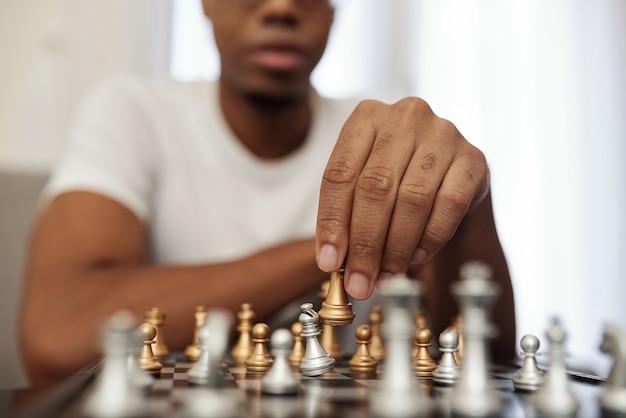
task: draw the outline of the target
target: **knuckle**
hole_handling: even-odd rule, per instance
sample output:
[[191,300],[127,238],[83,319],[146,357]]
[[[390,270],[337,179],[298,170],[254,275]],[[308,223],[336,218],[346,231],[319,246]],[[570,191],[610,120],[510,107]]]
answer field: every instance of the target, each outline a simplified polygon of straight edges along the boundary
[[357,173],[354,167],[347,158],[340,158],[329,163],[323,175],[323,183],[327,185],[339,185],[354,184],[357,179]]
[[392,273],[402,273],[404,269],[408,264],[408,262],[410,255],[407,251],[403,251],[403,250],[397,247],[388,245],[384,251],[382,266],[385,271]]
[[384,104],[378,100],[370,99],[366,99],[358,103],[354,111],[355,114],[360,114],[369,115],[374,113]]
[[366,194],[367,197],[377,200],[383,200],[391,194],[395,188],[395,181],[391,170],[384,167],[366,167],[358,178],[357,184],[357,188]]
[[413,183],[402,183],[399,188],[397,197],[398,201],[418,211],[430,209],[435,196],[433,191],[423,184]]
[[365,240],[356,240],[350,244],[350,255],[356,257],[360,259],[373,260],[380,252],[380,248],[375,244],[373,240],[363,239]]
[[451,189],[439,190],[438,203],[448,217],[460,217],[465,213],[471,202],[472,196],[465,190]]

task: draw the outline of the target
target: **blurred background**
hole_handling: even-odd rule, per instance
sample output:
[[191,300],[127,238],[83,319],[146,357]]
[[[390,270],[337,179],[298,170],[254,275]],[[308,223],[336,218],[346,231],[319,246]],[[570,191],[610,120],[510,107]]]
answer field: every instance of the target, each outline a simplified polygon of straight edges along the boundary
[[[327,52],[314,74],[314,84],[322,94],[335,97],[357,96],[392,101],[411,94],[426,99],[438,115],[454,122],[464,136],[486,153],[490,165],[496,221],[509,264],[515,288],[519,337],[530,332],[542,337],[552,315],[561,317],[569,333],[567,348],[573,362],[605,374],[611,359],[598,350],[604,322],[612,322],[626,329],[626,1],[620,0],[390,0],[338,0],[336,22]],[[219,66],[208,21],[204,18],[199,0],[19,0],[0,3],[0,389],[25,384],[15,334],[25,248],[38,194],[64,145],[67,127],[81,97],[94,83],[113,72],[183,79],[216,78]]]

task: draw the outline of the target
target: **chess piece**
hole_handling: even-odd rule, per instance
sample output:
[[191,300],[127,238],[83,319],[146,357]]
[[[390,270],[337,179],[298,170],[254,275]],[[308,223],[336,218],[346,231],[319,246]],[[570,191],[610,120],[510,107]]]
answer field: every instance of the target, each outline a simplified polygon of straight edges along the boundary
[[200,385],[206,385],[212,387],[220,387],[222,375],[220,368],[220,361],[224,357],[227,347],[232,319],[231,314],[227,311],[218,309],[214,309],[207,313],[204,325],[198,330],[197,335],[201,351],[201,355],[188,372],[188,379],[191,384]]
[[132,384],[143,392],[147,391],[154,384],[154,378],[148,374],[140,367],[139,360],[143,347],[143,334],[135,325],[130,332],[129,330],[127,360],[127,371],[128,379]]
[[538,412],[543,416],[548,417],[556,416],[561,417],[575,416],[579,408],[579,403],[570,389],[564,359],[565,353],[563,349],[566,333],[558,319],[554,318],[551,325],[546,334],[550,344],[550,353],[549,368],[546,374],[545,382],[537,393],[535,401]]
[[456,332],[458,336],[458,340],[457,349],[454,354],[457,365],[461,366],[463,360],[464,350],[463,324],[463,318],[461,314],[455,316],[451,329]]
[[253,321],[255,314],[250,303],[243,303],[237,315],[238,319],[237,332],[238,330],[239,336],[237,342],[231,351],[231,355],[234,365],[244,365],[246,361],[251,354],[253,349],[253,345],[251,339],[251,332],[253,325]]
[[269,371],[261,380],[261,390],[266,393],[283,395],[297,393],[298,387],[298,381],[287,359],[293,344],[291,333],[285,329],[278,329],[272,333],[271,340],[272,355],[274,356],[274,362]]
[[376,372],[378,362],[370,354],[368,346],[371,340],[371,331],[369,325],[359,325],[356,330],[355,333],[357,348],[353,356],[349,361],[349,369],[352,371],[357,373],[372,374]]
[[438,384],[443,385],[451,385],[458,381],[460,373],[459,372],[459,367],[455,360],[454,353],[456,352],[458,343],[458,336],[456,332],[452,330],[446,330],[439,335],[439,344],[442,355],[438,366],[432,373],[433,381]]
[[158,360],[162,362],[166,359],[169,354],[169,350],[166,345],[165,342],[163,330],[165,322],[166,317],[165,313],[164,313],[155,307],[145,312],[145,320],[155,326],[157,330],[153,351]]
[[488,313],[499,293],[499,287],[491,280],[492,270],[486,263],[475,261],[465,262],[461,267],[461,280],[452,284],[452,291],[460,307],[464,320],[464,327],[465,351],[459,379],[454,387],[451,407],[454,414],[464,415],[471,410],[473,416],[488,416],[497,414],[502,409],[502,403],[498,393],[493,386],[490,373],[487,339],[492,337],[495,333],[495,328],[488,320]]
[[414,338],[415,346],[417,346],[417,351],[413,360],[412,368],[414,373],[417,377],[424,378],[432,377],[432,372],[438,367],[427,349],[431,346],[432,333],[428,328],[424,327],[423,328],[415,330]]
[[130,313],[123,311],[118,311],[110,318],[105,327],[102,334],[103,359],[101,372],[97,379],[93,391],[86,401],[84,408],[84,415],[97,418],[104,417],[142,416],[144,402],[137,388],[127,376],[128,355],[136,327],[134,319]]
[[269,370],[273,362],[273,360],[267,349],[267,344],[269,340],[268,336],[270,331],[268,325],[264,323],[256,323],[252,330],[252,341],[254,345],[252,353],[245,363],[247,370],[251,372],[265,372]]
[[[343,353],[336,334],[334,326],[322,322],[322,333],[320,339],[320,341],[325,350],[334,357],[336,361],[340,361],[343,357]],[[327,297],[330,284],[330,280],[323,282],[321,289],[319,293],[320,298],[324,299]]]
[[299,369],[300,363],[305,353],[305,349],[301,335],[303,328],[301,322],[296,322],[291,325],[291,330],[293,341],[293,347],[289,356],[288,359],[292,367]]
[[385,362],[380,383],[370,396],[370,408],[372,413],[377,416],[390,417],[404,417],[421,415],[427,413],[430,409],[430,399],[423,394],[411,371],[411,364],[410,351],[412,344],[413,321],[412,316],[416,309],[421,292],[420,283],[402,276],[395,276],[379,283],[379,293],[383,301],[383,312],[385,319],[385,325],[381,330],[386,350]]
[[332,272],[330,278],[330,282],[327,296],[319,312],[319,317],[322,323],[333,326],[343,326],[351,324],[356,314],[352,308],[352,304],[348,302],[347,296],[344,285],[344,269],[343,267],[338,271]]
[[385,357],[385,352],[382,339],[380,335],[380,328],[383,321],[382,311],[380,305],[375,305],[372,309],[369,316],[370,329],[371,333],[371,341],[369,347],[369,351],[371,356],[379,362],[383,361]]
[[[416,332],[423,328],[427,328],[427,320],[425,314],[421,311],[415,312],[414,320],[415,330]],[[415,359],[417,355],[419,348],[416,337],[414,341],[411,353],[411,357]]]
[[609,353],[613,356],[614,362],[607,380],[604,386],[604,390],[599,399],[600,405],[607,416],[626,416],[626,333],[613,324],[605,324],[602,342],[600,346],[600,350],[605,353]]
[[148,374],[154,376],[159,376],[163,367],[154,354],[151,346],[154,344],[157,331],[155,326],[147,322],[144,322],[138,327],[144,338],[143,347],[139,357],[139,364],[142,370],[143,370]]
[[194,331],[193,336],[193,340],[192,344],[188,345],[184,352],[185,356],[189,361],[193,362],[197,361],[201,354],[201,350],[199,346],[199,341],[197,335],[198,330],[203,327],[207,314],[205,306],[197,306],[194,313],[195,323]]
[[516,374],[512,379],[516,390],[525,391],[536,391],[544,382],[545,378],[542,371],[538,368],[536,358],[540,344],[539,339],[533,335],[526,335],[521,339],[520,344],[524,358],[523,364]]
[[313,308],[313,303],[305,303],[301,305],[301,313],[299,316],[299,321],[302,325],[303,329],[300,336],[306,340],[305,349],[305,354],[300,363],[300,369],[303,375],[308,376],[318,376],[333,370],[335,362],[335,359],[325,351],[318,339],[321,332],[319,326],[319,315]]

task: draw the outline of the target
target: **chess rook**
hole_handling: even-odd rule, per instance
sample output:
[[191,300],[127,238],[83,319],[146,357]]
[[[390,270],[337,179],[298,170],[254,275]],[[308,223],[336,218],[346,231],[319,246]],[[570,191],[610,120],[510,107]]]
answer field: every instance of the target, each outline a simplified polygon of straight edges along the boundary
[[352,308],[352,304],[348,302],[344,284],[344,269],[343,267],[338,271],[331,273],[328,293],[319,312],[319,317],[322,323],[333,326],[343,326],[351,324],[356,314]]
[[452,291],[460,307],[464,322],[463,330],[464,336],[465,351],[459,380],[454,387],[451,406],[453,413],[464,416],[482,417],[494,415],[502,409],[502,402],[491,381],[489,366],[490,362],[487,340],[495,334],[495,328],[488,320],[488,313],[499,293],[499,287],[491,280],[492,272],[491,267],[482,262],[471,261],[463,264],[460,271],[461,280],[452,284]]

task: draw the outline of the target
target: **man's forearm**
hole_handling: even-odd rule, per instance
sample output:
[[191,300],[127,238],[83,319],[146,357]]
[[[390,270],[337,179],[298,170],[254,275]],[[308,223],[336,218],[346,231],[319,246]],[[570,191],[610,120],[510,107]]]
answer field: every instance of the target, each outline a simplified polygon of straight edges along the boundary
[[99,355],[100,332],[103,321],[117,309],[127,309],[141,319],[146,310],[155,306],[167,313],[166,341],[172,349],[179,350],[189,343],[194,328],[193,311],[195,306],[218,307],[236,311],[242,302],[251,302],[260,321],[298,295],[319,284],[326,276],[315,265],[313,240],[303,240],[274,247],[241,260],[226,263],[192,266],[170,266],[128,265],[92,266],[86,269],[50,269],[48,263],[32,264],[22,312],[21,339],[25,362],[34,380],[57,379],[73,372]]

